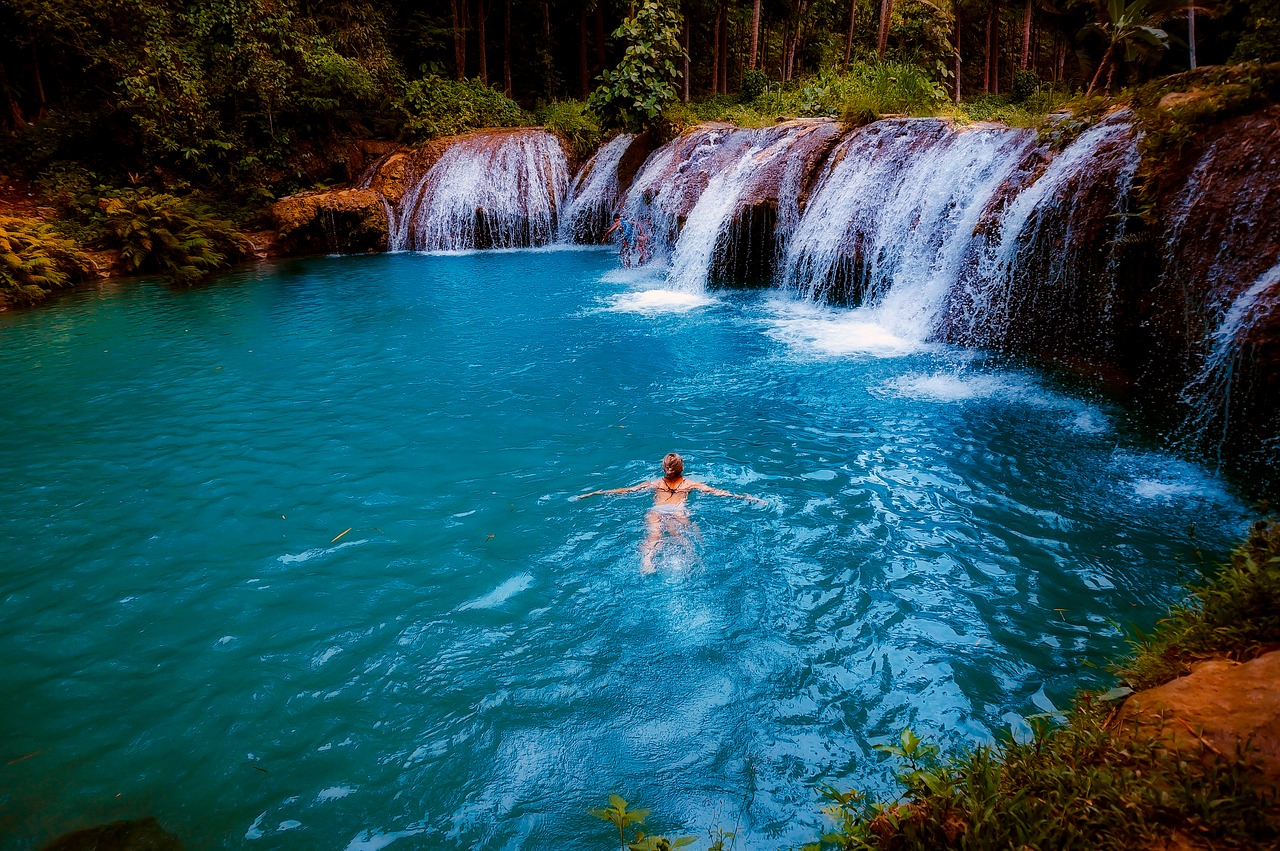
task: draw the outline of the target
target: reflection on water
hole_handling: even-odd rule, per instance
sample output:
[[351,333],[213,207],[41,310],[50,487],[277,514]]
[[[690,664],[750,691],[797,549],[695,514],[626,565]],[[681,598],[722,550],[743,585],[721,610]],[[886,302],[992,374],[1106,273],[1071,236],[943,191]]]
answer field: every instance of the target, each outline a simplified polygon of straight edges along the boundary
[[[1067,698],[1122,646],[1120,623],[1153,621],[1196,569],[1195,548],[1220,554],[1242,528],[1246,512],[1219,480],[1135,435],[1124,411],[966,352],[890,338],[862,313],[820,310],[759,294],[722,294],[672,311],[642,279],[607,275],[616,259],[602,250],[351,258],[297,262],[241,273],[208,289],[176,293],[150,286],[73,297],[52,309],[0,318],[0,472],[9,483],[0,512],[0,672],[12,695],[0,724],[7,760],[37,754],[6,769],[4,848],[24,848],[86,823],[151,814],[197,847],[606,847],[609,826],[585,814],[613,791],[656,811],[653,828],[691,833],[738,825],[741,848],[794,847],[821,828],[815,784],[890,789],[890,766],[871,748],[908,726],[948,746],[985,741]],[[571,501],[578,493],[651,479],[669,450],[684,454],[689,476],[765,499],[768,507],[693,495],[696,546],[663,553],[654,576],[639,573],[647,495]]]

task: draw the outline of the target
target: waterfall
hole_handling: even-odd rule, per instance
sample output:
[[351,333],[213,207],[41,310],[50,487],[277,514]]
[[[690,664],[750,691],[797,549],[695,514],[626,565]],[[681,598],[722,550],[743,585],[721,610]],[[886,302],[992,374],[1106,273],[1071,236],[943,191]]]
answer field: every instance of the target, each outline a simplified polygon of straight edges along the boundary
[[691,131],[649,157],[625,199],[625,214],[647,224],[658,256],[671,262],[666,284],[675,291],[694,292],[702,290],[710,278],[732,283],[768,276],[776,249],[775,224],[782,219],[790,229],[798,217],[798,199],[805,180],[839,135],[839,125],[826,119],[790,121],[767,128],[746,129],[711,127]]
[[1244,346],[1255,326],[1275,312],[1280,303],[1280,263],[1277,263],[1232,301],[1223,314],[1216,328],[1207,338],[1208,351],[1198,372],[1182,391],[1181,400],[1190,406],[1190,413],[1180,429],[1180,438],[1192,444],[1204,443],[1216,423],[1220,429],[1216,443],[1217,461],[1221,464],[1221,453],[1228,434],[1233,382],[1240,364]]
[[734,134],[734,129],[726,126],[709,126],[689,131],[649,155],[627,192],[623,203],[624,215],[645,223],[657,255],[666,256],[675,243],[685,216],[705,187],[710,176],[732,160],[721,149]]
[[559,236],[562,241],[585,243],[597,243],[610,223],[612,214],[619,204],[623,194],[618,172],[623,157],[636,137],[631,134],[620,134],[605,144],[587,161],[574,181],[560,217]]
[[458,250],[476,248],[534,246],[548,243],[556,238],[558,211],[568,185],[568,162],[556,136],[539,129],[473,133],[454,140],[439,158],[406,192],[393,212],[389,242],[391,250]]
[[951,338],[969,345],[1006,346],[1015,335],[1024,334],[1023,343],[1043,342],[1050,348],[1066,339],[1106,348],[1113,304],[1118,245],[1125,234],[1130,189],[1140,161],[1139,138],[1128,111],[1118,111],[1091,128],[1050,161],[1044,171],[1001,209],[993,209],[959,286],[952,292],[948,314]]
[[879,121],[851,135],[834,151],[789,242],[781,276],[783,284],[807,298],[865,305],[876,321],[896,336],[919,341],[932,337],[981,217],[1035,140],[1030,131],[983,127],[959,130],[934,118]]

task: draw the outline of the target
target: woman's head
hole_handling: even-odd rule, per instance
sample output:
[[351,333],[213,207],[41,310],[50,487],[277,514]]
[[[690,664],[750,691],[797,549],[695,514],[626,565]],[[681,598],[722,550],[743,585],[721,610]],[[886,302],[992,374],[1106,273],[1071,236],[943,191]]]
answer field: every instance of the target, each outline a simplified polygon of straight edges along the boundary
[[662,465],[664,473],[667,477],[677,477],[683,475],[683,459],[679,454],[672,452],[666,455],[663,460]]

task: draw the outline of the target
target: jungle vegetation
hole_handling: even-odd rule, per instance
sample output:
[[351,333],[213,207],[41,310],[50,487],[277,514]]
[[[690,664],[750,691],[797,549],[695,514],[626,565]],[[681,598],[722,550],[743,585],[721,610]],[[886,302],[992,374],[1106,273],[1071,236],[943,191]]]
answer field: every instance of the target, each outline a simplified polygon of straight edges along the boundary
[[[668,134],[707,118],[763,125],[783,115],[831,115],[855,126],[887,113],[940,114],[1028,123],[1091,85],[1109,91],[1196,65],[1280,59],[1280,0],[966,0],[409,0],[394,4],[368,0],[0,0],[0,213],[18,212],[3,196],[16,191],[43,209],[60,236],[88,247],[125,251],[127,240],[169,215],[163,238],[142,240],[154,257],[129,249],[130,268],[166,272],[176,280],[191,281],[242,256],[247,248],[224,237],[228,225],[247,230],[266,225],[261,214],[276,197],[352,180],[375,156],[367,140],[421,141],[478,127],[545,123],[584,157],[612,129],[651,127]],[[82,274],[82,265],[66,260],[50,273],[33,270],[9,300],[28,300]]]

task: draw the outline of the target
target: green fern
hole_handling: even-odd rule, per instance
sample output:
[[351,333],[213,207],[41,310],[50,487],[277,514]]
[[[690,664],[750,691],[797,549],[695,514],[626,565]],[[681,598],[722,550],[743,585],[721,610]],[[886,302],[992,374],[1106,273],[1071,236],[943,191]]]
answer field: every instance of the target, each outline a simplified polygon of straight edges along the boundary
[[100,207],[105,217],[109,242],[119,248],[123,265],[128,271],[159,273],[174,282],[184,284],[196,283],[213,271],[250,254],[250,245],[230,222],[216,217],[198,204],[167,194],[151,194],[129,191],[101,199]]
[[42,300],[54,290],[65,287],[89,274],[93,267],[88,257],[75,242],[60,235],[46,222],[10,217],[0,217],[0,302],[33,303]]

